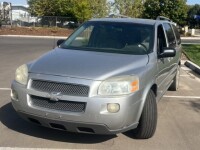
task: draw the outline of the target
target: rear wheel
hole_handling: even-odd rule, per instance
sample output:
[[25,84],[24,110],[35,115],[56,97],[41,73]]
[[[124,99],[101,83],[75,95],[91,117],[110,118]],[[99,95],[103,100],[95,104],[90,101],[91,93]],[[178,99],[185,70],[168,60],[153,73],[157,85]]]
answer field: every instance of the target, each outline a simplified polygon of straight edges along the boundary
[[138,139],[146,139],[151,138],[154,134],[156,129],[157,123],[157,107],[156,98],[154,92],[151,90],[150,90],[147,96],[145,104],[141,116],[138,127],[132,131],[134,131],[134,137]]
[[169,88],[169,90],[173,91],[177,91],[179,87],[180,71],[180,67],[178,64],[176,76],[174,78],[172,83]]

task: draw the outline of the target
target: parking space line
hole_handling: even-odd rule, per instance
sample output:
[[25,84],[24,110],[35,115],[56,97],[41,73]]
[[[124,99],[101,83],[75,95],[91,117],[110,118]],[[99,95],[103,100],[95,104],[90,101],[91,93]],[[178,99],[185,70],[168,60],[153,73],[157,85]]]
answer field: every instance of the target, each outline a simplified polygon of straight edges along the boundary
[[169,98],[174,98],[187,99],[200,99],[200,96],[175,96],[165,95],[162,97]]
[[187,77],[191,75],[189,75],[179,75],[182,77]]
[[191,71],[191,69],[185,66],[182,66],[181,69],[185,71]]
[[[41,148],[22,148],[12,147],[14,148],[8,147],[0,147],[0,150],[63,150],[61,149],[55,149]],[[73,150],[71,149],[64,149],[67,150]],[[81,149],[79,150],[83,150],[85,149]]]
[[8,88],[0,88],[0,90],[5,91],[10,91],[12,89]]

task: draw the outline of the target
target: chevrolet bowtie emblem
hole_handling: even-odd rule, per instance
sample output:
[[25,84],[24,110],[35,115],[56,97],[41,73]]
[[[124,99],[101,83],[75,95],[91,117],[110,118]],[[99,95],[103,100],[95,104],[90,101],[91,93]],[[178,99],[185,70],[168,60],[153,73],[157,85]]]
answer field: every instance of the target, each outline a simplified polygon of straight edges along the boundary
[[62,96],[61,92],[52,92],[48,94],[47,97],[48,98],[52,101],[58,102],[56,101],[58,101],[62,98],[63,94]]

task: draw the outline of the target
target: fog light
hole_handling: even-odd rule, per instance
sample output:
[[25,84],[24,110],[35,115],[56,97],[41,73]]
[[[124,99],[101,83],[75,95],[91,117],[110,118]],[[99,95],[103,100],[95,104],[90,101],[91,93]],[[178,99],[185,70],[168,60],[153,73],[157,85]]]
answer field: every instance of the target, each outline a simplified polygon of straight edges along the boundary
[[11,90],[11,98],[14,100],[18,100],[18,95],[16,91],[15,90]]
[[120,105],[115,103],[110,103],[112,104],[107,104],[107,108],[108,112],[113,113],[117,113],[120,109]]

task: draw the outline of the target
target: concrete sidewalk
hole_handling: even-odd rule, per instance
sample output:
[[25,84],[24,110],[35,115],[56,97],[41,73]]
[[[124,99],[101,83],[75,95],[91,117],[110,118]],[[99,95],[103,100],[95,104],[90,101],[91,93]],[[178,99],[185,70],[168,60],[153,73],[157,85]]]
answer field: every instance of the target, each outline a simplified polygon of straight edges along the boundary
[[181,39],[188,40],[200,40],[200,36],[197,36],[193,37],[181,37]]

